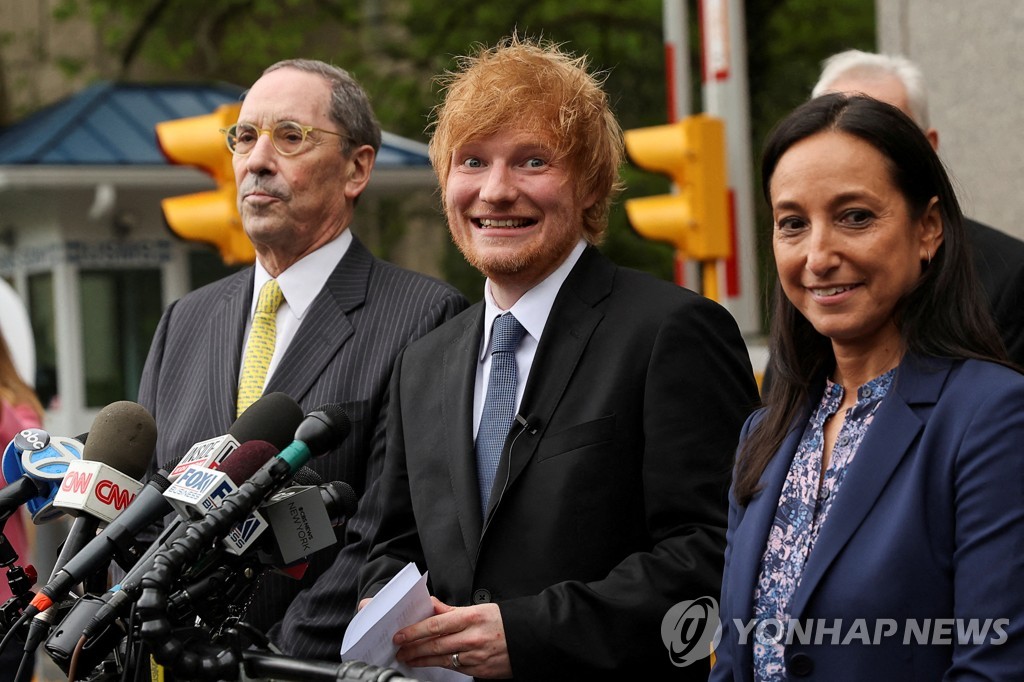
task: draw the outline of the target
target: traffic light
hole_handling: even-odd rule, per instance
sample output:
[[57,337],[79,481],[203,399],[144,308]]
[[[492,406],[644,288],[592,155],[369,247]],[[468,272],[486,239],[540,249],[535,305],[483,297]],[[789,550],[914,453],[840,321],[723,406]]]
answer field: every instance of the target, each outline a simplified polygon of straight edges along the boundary
[[197,166],[212,176],[217,184],[217,189],[189,195],[164,199],[161,203],[166,221],[173,232],[185,240],[206,242],[216,246],[224,262],[229,265],[249,263],[255,259],[255,250],[243,230],[236,202],[236,189],[232,163],[232,155],[225,143],[224,134],[219,131],[235,124],[241,104],[225,104],[209,114],[163,122],[156,125],[156,133],[161,150],[171,163]]
[[679,255],[690,259],[706,261],[730,257],[731,249],[724,124],[723,120],[700,113],[672,124],[629,130],[624,133],[626,151],[631,161],[641,168],[670,175],[679,193],[628,200],[624,203],[628,219],[634,230],[647,239],[669,242],[675,246]]

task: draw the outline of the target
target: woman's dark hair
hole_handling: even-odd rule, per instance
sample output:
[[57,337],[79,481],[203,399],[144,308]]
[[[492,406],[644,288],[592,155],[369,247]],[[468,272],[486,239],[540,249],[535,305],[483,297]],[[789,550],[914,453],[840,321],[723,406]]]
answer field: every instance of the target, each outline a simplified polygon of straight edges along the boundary
[[[938,156],[919,127],[899,109],[868,97],[831,94],[809,100],[791,113],[776,126],[766,142],[762,158],[762,192],[770,205],[770,182],[780,158],[796,143],[824,131],[851,135],[871,145],[884,157],[893,183],[908,203],[910,216],[920,218],[934,196],[943,225],[943,240],[915,286],[896,305],[893,315],[907,351],[923,357],[976,358],[1006,363],[1006,355],[972,266],[963,219],[952,185]],[[746,504],[758,489],[759,479],[796,419],[807,407],[813,392],[822,388],[824,379],[834,368],[835,360],[830,339],[818,333],[786,297],[776,276],[772,303],[770,373],[772,379],[765,396],[766,413],[741,447],[735,481],[735,495],[740,504]]]

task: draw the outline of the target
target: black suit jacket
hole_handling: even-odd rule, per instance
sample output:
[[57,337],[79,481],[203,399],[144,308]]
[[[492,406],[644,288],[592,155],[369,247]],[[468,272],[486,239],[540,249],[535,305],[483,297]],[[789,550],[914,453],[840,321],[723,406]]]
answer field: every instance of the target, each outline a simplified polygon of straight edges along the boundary
[[975,270],[983,286],[999,331],[1011,361],[1024,368],[1024,242],[986,225],[967,219],[965,223]]
[[447,604],[466,605],[491,601],[499,603],[514,676],[520,679],[626,679],[642,670],[706,680],[708,667],[673,668],[660,633],[666,611],[679,601],[717,593],[720,583],[730,468],[742,421],[758,400],[748,356],[733,318],[716,303],[651,276],[617,267],[592,247],[585,251],[558,293],[537,350],[519,411],[529,426],[515,426],[507,439],[486,524],[480,512],[472,428],[474,379],[481,345],[483,304],[475,306],[405,350],[393,380],[386,463],[381,488],[385,499],[380,532],[360,581],[362,596],[373,595],[410,560],[429,572],[431,592]]
[[[350,483],[359,495],[376,485],[383,458],[388,381],[400,349],[465,308],[465,300],[452,286],[375,259],[359,240],[355,238],[307,312],[300,327],[266,387],[266,392],[281,391],[293,397],[306,413],[325,403],[340,403],[352,421],[352,432],[339,448],[309,463],[325,481],[341,480]],[[235,420],[237,388],[245,325],[250,311],[253,283],[252,267],[191,293],[167,308],[158,327],[141,381],[139,402],[153,414],[157,424],[156,466],[162,466],[184,454],[193,443],[224,434]],[[300,632],[307,615],[300,606],[302,599],[316,600],[314,581],[331,564],[344,542],[316,554],[304,578],[298,582],[273,573],[265,575],[248,612],[247,620],[264,631],[281,618],[303,588],[310,592],[297,601],[279,636],[281,646],[296,655],[306,655]],[[336,582],[347,583],[348,598],[339,607],[338,621],[351,618],[357,576],[377,522],[377,509],[363,503],[348,524]]]

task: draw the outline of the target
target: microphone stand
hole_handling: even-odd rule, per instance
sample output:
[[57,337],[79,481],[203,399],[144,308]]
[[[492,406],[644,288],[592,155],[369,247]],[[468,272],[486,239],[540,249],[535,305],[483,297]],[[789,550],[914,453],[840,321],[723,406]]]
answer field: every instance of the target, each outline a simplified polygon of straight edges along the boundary
[[35,577],[30,574],[22,567],[16,564],[19,557],[13,547],[2,532],[2,523],[0,523],[0,567],[6,568],[6,577],[13,596],[6,601],[0,608],[0,631],[5,635],[18,619],[25,607],[34,596],[30,589],[35,582]]

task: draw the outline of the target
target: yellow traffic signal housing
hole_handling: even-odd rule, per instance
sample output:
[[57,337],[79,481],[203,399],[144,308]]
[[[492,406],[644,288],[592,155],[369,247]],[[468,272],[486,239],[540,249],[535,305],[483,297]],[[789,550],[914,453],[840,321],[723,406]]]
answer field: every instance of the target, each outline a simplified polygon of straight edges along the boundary
[[162,151],[171,163],[197,166],[212,176],[217,184],[217,189],[189,195],[164,199],[161,203],[165,218],[171,230],[183,239],[209,243],[217,247],[223,261],[229,265],[249,263],[255,259],[255,250],[243,230],[236,202],[237,196],[231,154],[220,131],[236,123],[241,104],[225,104],[210,114],[162,122],[156,125],[156,134]]
[[730,229],[724,124],[723,120],[700,113],[672,124],[625,131],[624,138],[627,154],[634,164],[644,169],[670,175],[679,193],[627,200],[625,206],[629,223],[644,238],[672,243],[681,255],[696,260],[711,260],[730,257],[731,253]]

